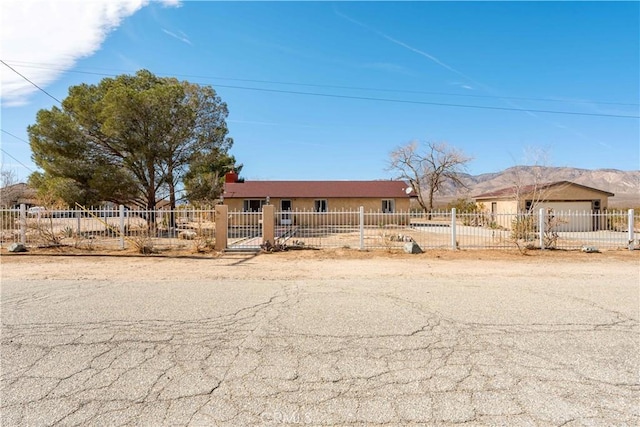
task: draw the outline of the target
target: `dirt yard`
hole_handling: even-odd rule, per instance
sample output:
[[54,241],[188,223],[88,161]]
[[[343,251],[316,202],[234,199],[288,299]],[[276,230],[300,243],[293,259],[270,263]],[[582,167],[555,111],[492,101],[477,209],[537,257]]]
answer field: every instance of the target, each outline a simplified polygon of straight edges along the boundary
[[[139,255],[134,250],[124,251],[103,251],[89,252],[69,247],[61,248],[31,249],[29,253],[11,254],[3,250],[0,254],[0,269],[2,280],[20,280],[27,273],[29,280],[74,278],[79,272],[84,279],[117,277],[119,281],[158,280],[184,279],[186,274],[190,277],[206,278],[215,272],[215,277],[239,280],[260,277],[270,277],[284,279],[313,276],[327,279],[342,277],[347,273],[354,277],[370,277],[380,274],[391,277],[417,274],[425,269],[431,270],[442,268],[447,271],[454,261],[456,270],[461,273],[468,270],[471,278],[474,270],[482,271],[490,266],[495,269],[500,262],[508,263],[509,270],[516,274],[529,270],[532,265],[544,265],[549,267],[548,273],[553,273],[553,265],[562,265],[563,274],[580,273],[586,265],[607,269],[611,267],[611,262],[635,263],[640,269],[640,251],[606,251],[599,253],[583,253],[579,251],[529,251],[523,254],[515,250],[470,250],[466,251],[430,250],[422,254],[406,254],[402,252],[381,250],[363,251],[347,249],[297,250],[273,253],[253,254],[211,252],[199,255],[189,251],[166,250],[154,255]],[[253,268],[219,270],[214,267],[237,262]],[[149,269],[155,274],[149,276],[140,276],[140,269]],[[213,261],[211,265],[198,262],[196,271],[191,268],[194,262],[207,260]],[[69,270],[59,267],[74,265],[73,269]]]

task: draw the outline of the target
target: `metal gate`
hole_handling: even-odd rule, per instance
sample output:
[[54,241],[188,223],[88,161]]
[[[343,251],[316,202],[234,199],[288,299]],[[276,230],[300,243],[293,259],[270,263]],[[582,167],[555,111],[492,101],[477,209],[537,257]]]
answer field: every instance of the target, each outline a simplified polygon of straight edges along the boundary
[[259,250],[262,242],[262,212],[258,211],[235,211],[229,212],[227,232],[227,244],[228,250]]

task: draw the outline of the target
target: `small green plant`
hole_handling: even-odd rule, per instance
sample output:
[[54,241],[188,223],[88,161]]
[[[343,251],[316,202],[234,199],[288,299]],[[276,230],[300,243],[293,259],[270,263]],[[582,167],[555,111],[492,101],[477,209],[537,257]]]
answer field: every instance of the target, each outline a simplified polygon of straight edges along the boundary
[[73,228],[67,225],[63,228],[61,233],[63,237],[70,238],[74,237],[75,232],[74,232]]
[[455,207],[456,211],[456,214],[460,215],[462,224],[466,226],[483,226],[489,223],[487,215],[483,214],[484,208],[483,204],[478,205],[474,201],[464,198],[459,198],[447,205],[448,211]]

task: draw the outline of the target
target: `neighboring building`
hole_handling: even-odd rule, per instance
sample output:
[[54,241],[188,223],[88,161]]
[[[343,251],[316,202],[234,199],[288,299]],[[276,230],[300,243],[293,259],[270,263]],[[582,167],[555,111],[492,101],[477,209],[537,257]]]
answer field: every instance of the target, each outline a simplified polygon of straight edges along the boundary
[[223,203],[229,207],[229,211],[259,211],[264,204],[274,205],[276,210],[282,212],[292,211],[292,215],[283,215],[278,221],[282,224],[303,222],[304,215],[295,216],[295,212],[308,212],[325,213],[343,211],[357,211],[361,205],[367,211],[387,213],[408,212],[410,199],[415,194],[406,182],[402,181],[268,181],[238,181],[236,174],[227,174],[223,195]]
[[25,183],[18,183],[16,184],[10,185],[0,189],[0,207],[7,208],[19,208],[22,203],[28,208],[38,204],[36,190],[30,187]]
[[586,213],[583,217],[573,216],[560,224],[558,231],[590,231],[602,228],[599,219],[598,214],[607,209],[608,203],[608,198],[615,195],[612,193],[567,181],[558,181],[549,183],[506,188],[474,196],[477,205],[491,217],[491,222],[509,229],[514,214],[525,212],[537,214],[539,208],[551,209],[554,214],[559,214],[563,212]]

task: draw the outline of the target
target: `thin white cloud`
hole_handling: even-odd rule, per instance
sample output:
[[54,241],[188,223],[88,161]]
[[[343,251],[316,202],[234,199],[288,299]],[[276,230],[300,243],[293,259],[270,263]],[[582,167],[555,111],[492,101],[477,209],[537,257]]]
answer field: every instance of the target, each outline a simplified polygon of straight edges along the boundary
[[192,45],[192,44],[188,37],[181,31],[178,32],[181,34],[177,34],[170,31],[166,29],[162,28],[162,31],[166,34],[183,42],[187,44]]
[[159,0],[159,2],[168,7],[180,7],[182,3],[182,1],[180,0]]
[[[110,31],[118,27],[122,21],[150,3],[152,0],[3,0],[2,6],[0,38],[3,47],[1,59],[22,73],[40,87],[45,87],[74,65],[79,59],[90,56],[99,50]],[[0,63],[0,77],[1,99],[4,106],[13,106],[27,104],[30,94],[37,90],[34,86]],[[25,65],[34,64],[55,64],[55,70],[38,68],[20,69],[20,63]],[[180,2],[176,0],[161,0],[160,3],[167,6],[179,6]]]
[[442,61],[436,57],[422,50],[418,49],[392,37],[370,26],[352,18],[335,9],[334,10],[336,14],[344,19],[370,31],[387,40],[402,47],[420,55],[428,59],[438,65],[479,86],[483,86],[482,85],[463,73]]
[[[446,69],[462,78],[468,82],[472,83],[476,87],[480,88],[488,93],[495,95],[495,91],[493,89],[482,83],[477,81],[460,71],[447,64],[436,57],[426,52],[409,45],[365,24],[350,17],[342,13],[336,9],[334,9],[335,13],[344,19],[370,31],[387,40],[402,47],[420,55],[428,59],[441,67]],[[521,109],[522,107],[507,99],[502,99],[502,101],[511,107]],[[457,82],[454,83],[467,90],[474,90],[473,86],[463,83]],[[527,111],[524,112],[530,116],[538,118],[537,114]]]
[[470,90],[474,90],[474,87],[465,83],[455,81],[447,83],[450,85],[464,89]]
[[[370,31],[385,39],[422,56],[430,60],[440,66],[463,78],[477,87],[494,96],[500,96],[492,88],[475,80],[445,63],[434,56],[417,48],[413,47],[386,34],[346,15],[334,8],[335,13],[344,19]],[[594,139],[563,124],[557,122],[553,120],[544,118],[528,110],[517,103],[505,98],[500,98],[500,100],[510,107],[518,109],[524,109],[525,114],[548,125],[564,129],[568,132],[582,139],[594,143]],[[596,143],[605,148],[611,148],[610,145],[600,140],[595,140]],[[471,90],[475,89],[469,85],[457,82],[460,87]]]

